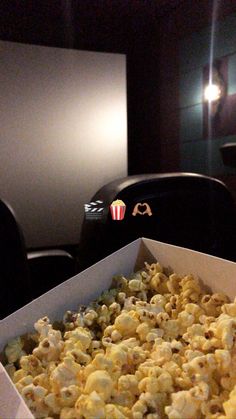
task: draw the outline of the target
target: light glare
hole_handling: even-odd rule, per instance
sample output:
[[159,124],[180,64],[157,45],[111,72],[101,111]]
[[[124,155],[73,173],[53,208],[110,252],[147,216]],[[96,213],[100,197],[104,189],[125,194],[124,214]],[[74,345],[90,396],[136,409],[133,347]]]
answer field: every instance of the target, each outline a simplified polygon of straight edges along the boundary
[[204,97],[206,101],[211,102],[215,101],[219,99],[221,95],[221,90],[219,86],[220,85],[214,84],[210,84],[206,86],[204,93]]

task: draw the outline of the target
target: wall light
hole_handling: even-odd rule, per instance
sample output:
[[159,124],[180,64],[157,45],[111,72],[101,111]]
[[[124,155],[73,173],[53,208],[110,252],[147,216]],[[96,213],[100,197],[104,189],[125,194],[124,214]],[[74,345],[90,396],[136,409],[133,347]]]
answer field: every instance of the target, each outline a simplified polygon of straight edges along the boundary
[[217,67],[214,66],[210,69],[209,74],[209,80],[208,84],[205,85],[204,90],[204,101],[208,103],[209,110],[207,111],[210,113],[211,117],[214,117],[219,111],[222,104],[222,101],[226,93],[226,88],[224,80],[222,76]]
[[215,101],[220,99],[221,95],[221,89],[219,85],[217,84],[215,84],[211,83],[213,84],[209,84],[205,87],[204,94],[204,99],[209,102]]

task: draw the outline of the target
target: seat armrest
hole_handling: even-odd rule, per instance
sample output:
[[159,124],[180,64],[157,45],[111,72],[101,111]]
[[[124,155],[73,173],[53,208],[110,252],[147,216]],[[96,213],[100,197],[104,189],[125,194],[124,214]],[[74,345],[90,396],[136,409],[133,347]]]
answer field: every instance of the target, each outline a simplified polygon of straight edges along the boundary
[[42,258],[49,257],[47,258],[54,257],[62,257],[68,258],[74,260],[74,259],[70,253],[64,250],[56,249],[51,249],[49,250],[31,251],[27,253],[27,259],[29,260],[37,258]]

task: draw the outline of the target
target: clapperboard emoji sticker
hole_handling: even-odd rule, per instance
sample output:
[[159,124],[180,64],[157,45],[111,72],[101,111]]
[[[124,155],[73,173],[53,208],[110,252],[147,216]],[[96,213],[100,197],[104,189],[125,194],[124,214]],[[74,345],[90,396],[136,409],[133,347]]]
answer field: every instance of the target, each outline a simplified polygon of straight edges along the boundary
[[84,204],[85,212],[85,218],[88,219],[101,219],[104,213],[104,202],[100,200],[95,200],[97,201],[93,201],[87,204]]

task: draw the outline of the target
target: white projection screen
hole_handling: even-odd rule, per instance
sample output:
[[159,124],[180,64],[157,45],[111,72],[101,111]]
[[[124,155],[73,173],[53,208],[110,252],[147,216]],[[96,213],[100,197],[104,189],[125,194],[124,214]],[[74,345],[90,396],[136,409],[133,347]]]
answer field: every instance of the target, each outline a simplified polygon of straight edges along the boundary
[[0,134],[0,197],[6,200],[14,209],[25,236],[27,247],[33,248],[78,243],[84,211],[84,205],[101,186],[117,178],[127,176],[127,114],[126,91],[126,56],[121,54],[101,53],[48,47],[0,41],[0,81],[1,85],[0,104],[1,125]]

